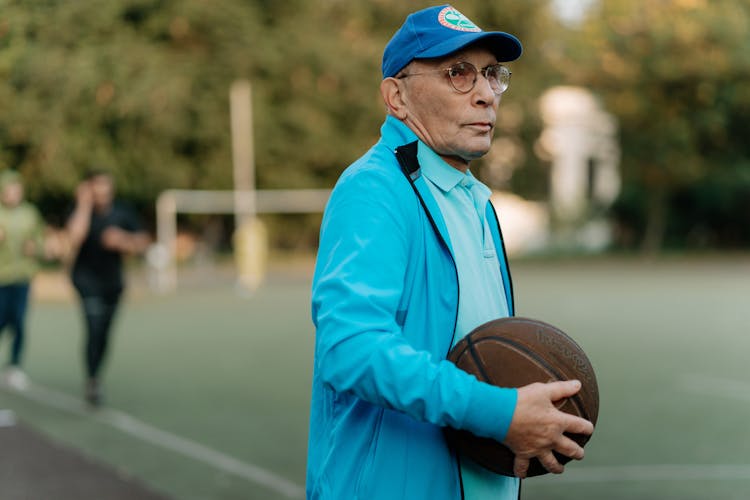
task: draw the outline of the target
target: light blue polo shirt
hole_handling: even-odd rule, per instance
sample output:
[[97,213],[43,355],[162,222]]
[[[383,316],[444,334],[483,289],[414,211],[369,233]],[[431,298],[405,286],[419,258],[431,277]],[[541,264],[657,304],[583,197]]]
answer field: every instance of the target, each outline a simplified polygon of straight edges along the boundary
[[[485,214],[486,207],[491,191],[469,172],[465,174],[446,163],[440,156],[420,142],[418,152],[418,158],[422,174],[428,180],[427,184],[442,213],[450,238],[459,281],[459,302],[457,322],[453,340],[454,345],[476,327],[488,321],[509,316],[502,276],[492,236]],[[490,472],[467,459],[461,459],[462,478],[466,500],[514,500],[518,498],[519,480]]]

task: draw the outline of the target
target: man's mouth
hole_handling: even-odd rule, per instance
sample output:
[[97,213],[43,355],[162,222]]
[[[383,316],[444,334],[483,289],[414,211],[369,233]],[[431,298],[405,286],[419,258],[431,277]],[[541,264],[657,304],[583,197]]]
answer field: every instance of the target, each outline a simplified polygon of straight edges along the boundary
[[493,127],[493,123],[489,122],[474,122],[469,124],[469,126],[475,128],[486,131],[490,131]]

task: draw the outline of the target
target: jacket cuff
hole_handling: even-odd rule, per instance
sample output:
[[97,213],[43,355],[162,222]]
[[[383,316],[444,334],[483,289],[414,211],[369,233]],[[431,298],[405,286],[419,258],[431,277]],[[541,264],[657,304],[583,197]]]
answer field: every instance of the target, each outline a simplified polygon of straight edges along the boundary
[[483,437],[489,437],[501,442],[505,439],[508,430],[510,426],[517,402],[517,388],[501,388],[479,381],[473,388],[469,408],[473,409],[468,411],[465,417],[465,429]]

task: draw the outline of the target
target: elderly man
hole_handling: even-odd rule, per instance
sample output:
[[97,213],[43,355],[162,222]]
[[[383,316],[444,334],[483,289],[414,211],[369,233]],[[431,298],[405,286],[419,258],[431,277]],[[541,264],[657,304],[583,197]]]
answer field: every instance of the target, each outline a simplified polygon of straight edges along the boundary
[[[510,73],[500,62],[516,60],[522,52],[518,39],[503,32],[484,32],[450,5],[413,12],[389,42],[383,54],[381,92],[388,114],[382,127],[380,141],[341,175],[325,211],[313,286],[312,311],[316,334],[307,483],[307,497],[325,499],[444,499],[517,498],[530,458],[537,457],[551,473],[564,471],[552,450],[576,459],[583,458],[583,449],[562,433],[592,433],[591,423],[558,411],[552,402],[575,394],[581,385],[576,381],[536,384],[516,389],[494,387],[478,381],[444,359],[452,346],[472,329],[489,320],[513,314],[512,287],[498,222],[489,201],[489,189],[472,176],[468,164],[490,150],[500,96],[509,85]],[[496,476],[458,455],[447,445],[441,428],[449,426],[501,441],[516,453],[515,477]]]

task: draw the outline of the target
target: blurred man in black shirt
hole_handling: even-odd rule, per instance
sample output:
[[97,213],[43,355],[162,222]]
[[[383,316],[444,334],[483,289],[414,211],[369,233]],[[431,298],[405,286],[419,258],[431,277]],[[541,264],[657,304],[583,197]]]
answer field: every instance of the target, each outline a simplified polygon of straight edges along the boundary
[[79,185],[76,192],[76,206],[67,223],[68,232],[75,257],[72,269],[72,282],[81,299],[87,333],[84,355],[87,378],[85,393],[86,400],[94,407],[101,403],[99,376],[107,348],[112,322],[124,288],[122,255],[143,253],[150,242],[148,234],[143,231],[134,212],[114,200],[115,187],[111,175],[103,171],[92,171]]

